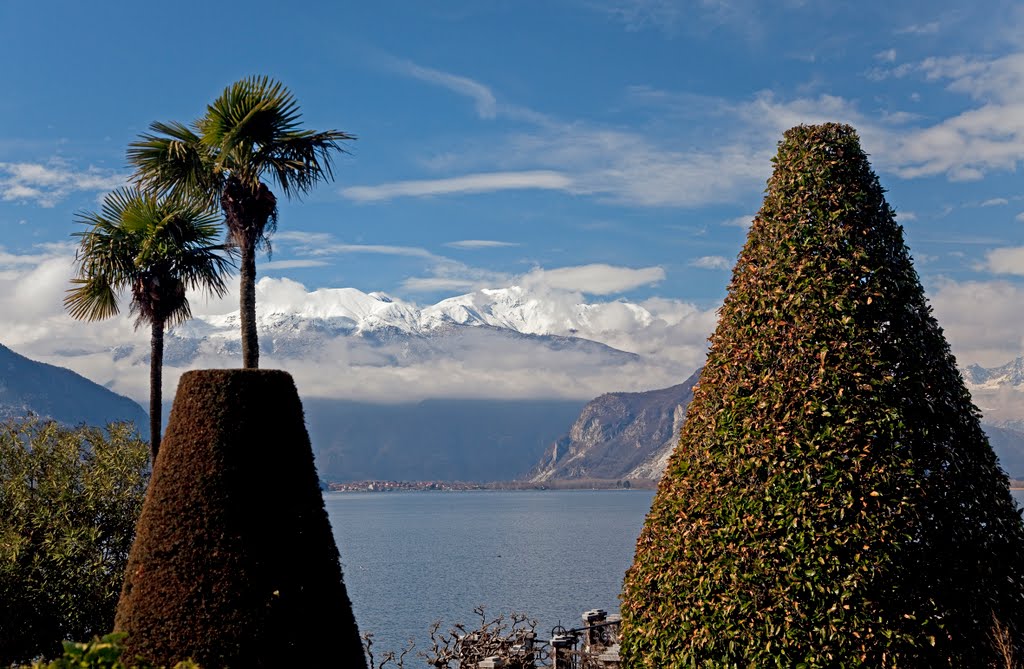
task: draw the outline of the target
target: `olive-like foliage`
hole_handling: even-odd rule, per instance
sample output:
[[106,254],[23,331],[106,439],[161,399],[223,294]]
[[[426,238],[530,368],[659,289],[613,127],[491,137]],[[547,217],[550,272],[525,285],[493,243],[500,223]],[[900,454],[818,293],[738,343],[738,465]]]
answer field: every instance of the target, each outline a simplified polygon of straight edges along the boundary
[[681,437],[655,496],[624,584],[622,654],[625,667],[892,667],[963,668],[1005,666],[1009,655],[1024,660],[1024,525],[943,334],[931,312],[895,216],[851,126],[830,123],[789,129],[780,143],[766,194],[738,260]]

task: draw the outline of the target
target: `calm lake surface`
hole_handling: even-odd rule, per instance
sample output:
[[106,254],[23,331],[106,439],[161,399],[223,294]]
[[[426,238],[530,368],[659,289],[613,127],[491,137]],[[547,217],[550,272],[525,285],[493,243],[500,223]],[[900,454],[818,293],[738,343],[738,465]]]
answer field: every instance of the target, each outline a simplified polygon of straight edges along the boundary
[[[420,649],[426,647],[428,628],[433,621],[476,623],[472,608],[483,603],[491,613],[518,611],[539,619],[538,632],[543,639],[558,621],[567,627],[580,626],[580,613],[593,607],[616,611],[623,576],[633,557],[635,544],[654,491],[628,491],[571,491],[352,493],[326,493],[324,498],[342,558],[346,583],[361,631],[373,632],[377,649],[397,649],[412,637]],[[1024,505],[1024,491],[1013,491],[1018,503]]]
[[340,552],[346,584],[361,631],[373,632],[377,649],[397,649],[412,637],[419,648],[425,647],[430,624],[441,618],[447,627],[453,622],[476,623],[473,607],[484,604],[491,613],[523,612],[538,620],[538,635],[547,639],[552,625],[581,626],[580,613],[594,607],[616,612],[624,573],[632,560],[636,541],[654,493],[648,490],[612,490],[606,491],[507,491],[372,493],[325,493],[324,498]]

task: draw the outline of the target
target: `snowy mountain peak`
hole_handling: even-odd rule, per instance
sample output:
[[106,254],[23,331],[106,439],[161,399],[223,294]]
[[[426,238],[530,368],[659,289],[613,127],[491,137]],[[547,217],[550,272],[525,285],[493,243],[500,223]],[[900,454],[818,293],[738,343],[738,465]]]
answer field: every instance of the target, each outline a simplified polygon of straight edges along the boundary
[[1019,357],[999,367],[985,368],[975,364],[970,365],[960,370],[968,385],[988,389],[1012,387],[1024,390],[1024,357]]

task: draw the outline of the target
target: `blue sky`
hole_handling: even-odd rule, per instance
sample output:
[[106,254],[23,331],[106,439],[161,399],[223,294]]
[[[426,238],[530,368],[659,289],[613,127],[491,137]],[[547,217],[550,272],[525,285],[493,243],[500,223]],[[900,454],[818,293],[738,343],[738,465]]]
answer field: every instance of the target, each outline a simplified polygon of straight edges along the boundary
[[479,288],[513,285],[528,274],[558,269],[562,287],[592,301],[669,299],[713,310],[722,299],[751,214],[757,211],[781,131],[800,122],[847,121],[856,126],[899,216],[926,288],[960,359],[994,365],[1022,353],[1024,282],[1024,6],[1015,1],[840,2],[809,0],[549,0],[444,2],[306,3],[295,8],[277,3],[6,2],[0,5],[0,40],[5,94],[0,101],[0,278],[7,295],[0,340],[24,346],[49,333],[38,324],[59,312],[75,212],[96,207],[99,196],[126,180],[125,147],[154,120],[194,120],[227,84],[250,74],[267,74],[284,82],[299,100],[307,127],[341,129],[359,137],[336,163],[336,179],[299,202],[283,203],[273,258],[258,265],[261,276],[288,277],[309,288],[349,287],[391,294],[423,305]]

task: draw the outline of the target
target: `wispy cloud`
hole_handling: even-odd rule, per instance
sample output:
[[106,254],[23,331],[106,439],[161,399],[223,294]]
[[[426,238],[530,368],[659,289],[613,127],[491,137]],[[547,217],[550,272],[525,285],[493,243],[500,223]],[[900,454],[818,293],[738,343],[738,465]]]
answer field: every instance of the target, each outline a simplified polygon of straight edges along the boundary
[[622,22],[628,30],[637,31],[652,27],[664,31],[673,32],[686,16],[686,6],[677,0],[615,0],[611,1],[589,3],[593,8],[597,9]]
[[320,267],[329,265],[327,261],[307,259],[294,259],[292,260],[283,260],[263,262],[260,266],[260,270],[277,270],[292,269]]
[[461,240],[446,243],[445,246],[462,249],[471,250],[476,249],[493,248],[512,247],[519,246],[519,243],[491,240]]
[[1009,201],[1005,198],[994,198],[983,201],[980,205],[982,207],[1000,206],[1009,204]]
[[[764,18],[760,13],[764,5],[756,0],[589,0],[586,4],[595,10],[607,15],[620,22],[630,31],[656,29],[670,36],[685,28],[706,29],[708,24],[726,26],[750,38],[756,38],[762,34]],[[804,0],[784,0],[771,5],[773,11],[795,9],[805,5]]]
[[[346,188],[341,194],[358,202],[376,202],[401,197],[419,197],[531,188],[561,191],[618,204],[645,207],[695,207],[731,201],[765,182],[778,135],[794,125],[838,121],[855,125],[877,169],[910,179],[942,175],[957,181],[976,180],[995,170],[1014,170],[1024,159],[1024,52],[996,59],[933,58],[877,72],[877,78],[918,76],[929,82],[949,82],[948,88],[980,102],[962,113],[928,124],[922,116],[899,109],[864,112],[854,100],[835,95],[789,97],[767,90],[740,101],[699,96],[699,112],[692,111],[694,96],[640,86],[629,89],[629,100],[658,105],[659,114],[698,114],[686,127],[714,128],[713,141],[698,141],[693,131],[666,134],[662,126],[655,132],[641,126],[619,127],[580,120],[562,121],[534,113],[533,122],[486,141],[467,151],[445,153],[442,170],[466,173],[448,178],[406,180]],[[486,111],[497,97],[488,87],[471,79],[406,63],[406,71],[412,76],[463,92]],[[639,16],[674,10],[672,3],[623,3]],[[878,53],[881,62],[890,63],[896,54],[890,50]],[[494,113],[501,117],[511,107],[495,102]]]
[[913,35],[933,35],[939,33],[942,24],[938,21],[931,21],[924,23],[912,24],[896,30],[895,33],[902,35],[908,34]]
[[126,183],[128,174],[92,167],[82,170],[73,168],[66,161],[54,160],[46,164],[22,162],[18,163],[0,162],[0,199],[6,201],[31,202],[43,207],[49,208],[54,206],[69,195],[76,192],[99,192],[111,190]]
[[573,180],[560,172],[535,170],[520,172],[498,172],[466,175],[442,179],[402,181],[371,186],[358,186],[345,188],[341,192],[344,197],[360,202],[373,202],[389,200],[399,197],[418,197],[457,194],[468,194],[521,189],[572,190]]
[[710,270],[729,270],[732,266],[726,257],[713,255],[711,256],[703,256],[695,259],[689,263],[691,267]]
[[391,61],[392,67],[398,72],[431,84],[437,85],[469,98],[473,100],[478,114],[481,118],[492,119],[496,117],[498,105],[497,100],[490,88],[470,78],[419,65],[409,61],[396,59]]
[[728,219],[722,222],[721,225],[729,227],[736,227],[744,229],[749,229],[752,224],[754,218],[754,214],[750,214]]
[[[414,270],[418,275],[406,277],[399,285],[402,290],[411,293],[466,291],[503,284],[511,279],[509,274],[473,266],[420,247],[399,245],[357,244],[341,242],[333,234],[307,231],[286,231],[275,235],[275,241],[286,246],[291,253],[309,261],[328,264],[325,259],[346,254],[369,254],[398,256],[421,261]],[[506,242],[494,242],[487,240],[464,240],[462,248],[481,248],[500,245],[513,245]],[[448,245],[459,249],[457,241]]]
[[279,243],[287,244],[289,249],[296,255],[311,257],[317,257],[356,253],[391,255],[429,259],[443,259],[428,250],[420,247],[392,245],[358,244],[339,242],[334,235],[327,233],[300,231],[286,231],[275,235],[274,240]]
[[480,287],[479,282],[471,279],[463,279],[451,277],[433,276],[431,277],[411,277],[402,281],[401,288],[405,291],[415,293],[456,292],[470,291]]

